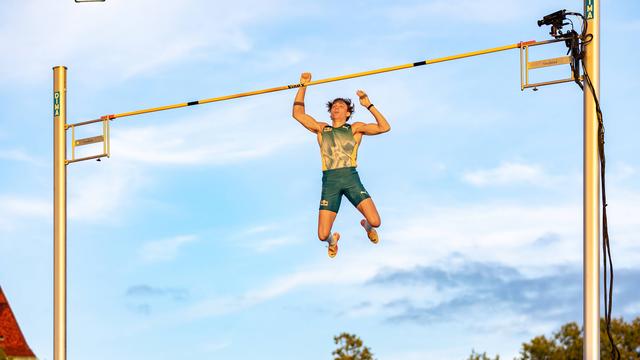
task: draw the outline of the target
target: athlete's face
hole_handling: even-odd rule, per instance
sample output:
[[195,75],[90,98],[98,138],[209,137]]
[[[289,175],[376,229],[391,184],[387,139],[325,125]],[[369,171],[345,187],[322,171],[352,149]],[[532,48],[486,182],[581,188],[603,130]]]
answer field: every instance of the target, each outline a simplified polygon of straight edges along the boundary
[[346,103],[342,101],[335,101],[331,108],[330,116],[332,120],[337,121],[346,121],[346,120],[351,114],[348,107]]

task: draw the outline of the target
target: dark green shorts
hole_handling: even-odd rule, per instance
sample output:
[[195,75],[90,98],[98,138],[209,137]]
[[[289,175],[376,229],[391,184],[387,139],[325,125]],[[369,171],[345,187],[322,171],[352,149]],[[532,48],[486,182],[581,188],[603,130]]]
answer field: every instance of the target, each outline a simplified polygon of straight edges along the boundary
[[320,205],[320,210],[328,210],[337,213],[340,206],[343,193],[351,203],[356,207],[362,201],[370,197],[361,182],[355,167],[346,167],[337,169],[323,171],[322,184],[322,189]]

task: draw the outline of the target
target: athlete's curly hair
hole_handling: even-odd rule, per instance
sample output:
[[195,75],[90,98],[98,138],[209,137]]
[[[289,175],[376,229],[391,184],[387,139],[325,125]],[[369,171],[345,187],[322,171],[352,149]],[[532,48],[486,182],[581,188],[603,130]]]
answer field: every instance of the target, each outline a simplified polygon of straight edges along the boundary
[[347,98],[335,98],[334,100],[330,101],[329,100],[326,104],[329,113],[330,111],[331,113],[331,109],[334,103],[338,101],[341,101],[346,104],[351,115],[347,118],[347,122],[348,121],[355,111],[355,107],[352,103],[351,99]]

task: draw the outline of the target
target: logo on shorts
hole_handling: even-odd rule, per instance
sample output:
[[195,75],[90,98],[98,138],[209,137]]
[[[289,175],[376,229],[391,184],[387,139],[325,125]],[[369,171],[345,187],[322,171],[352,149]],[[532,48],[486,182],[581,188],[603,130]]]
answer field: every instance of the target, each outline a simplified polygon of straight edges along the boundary
[[328,201],[323,199],[322,201],[321,199],[320,206],[328,206],[329,204],[329,202]]
[[367,195],[367,192],[365,191],[360,191],[360,195],[361,194]]

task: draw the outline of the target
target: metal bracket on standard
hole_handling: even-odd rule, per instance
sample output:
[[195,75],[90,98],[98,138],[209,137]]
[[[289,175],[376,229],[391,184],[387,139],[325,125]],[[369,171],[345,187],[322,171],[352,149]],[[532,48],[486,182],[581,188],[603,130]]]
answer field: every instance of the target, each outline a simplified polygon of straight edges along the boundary
[[[95,159],[99,161],[103,157],[110,157],[110,130],[109,123],[110,119],[106,117],[101,118],[102,126],[102,135],[95,136],[77,139],[75,137],[75,128],[81,126],[89,124],[93,122],[73,124],[67,126],[67,129],[70,128],[72,133],[71,140],[72,150],[71,152],[72,158],[65,160],[66,164],[87,160]],[[76,158],[76,147],[99,143],[103,142],[102,153],[94,155]]]
[[[537,91],[537,87],[568,82],[574,82],[576,77],[571,66],[574,58],[570,55],[547,59],[533,61],[529,61],[529,47],[547,44],[557,42],[552,40],[553,41],[548,41],[533,43],[523,43],[520,49],[520,61],[521,83],[521,89],[522,91],[527,88],[533,88]],[[563,79],[534,83],[529,82],[529,70],[555,66],[559,65],[569,65],[570,69],[570,77]],[[580,75],[578,80],[582,81],[582,77]]]

